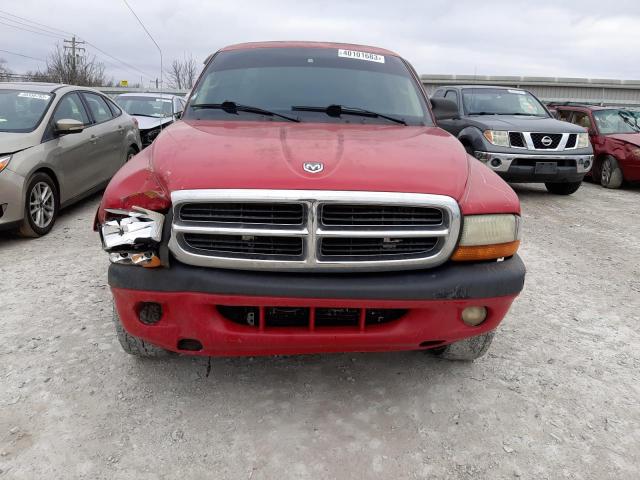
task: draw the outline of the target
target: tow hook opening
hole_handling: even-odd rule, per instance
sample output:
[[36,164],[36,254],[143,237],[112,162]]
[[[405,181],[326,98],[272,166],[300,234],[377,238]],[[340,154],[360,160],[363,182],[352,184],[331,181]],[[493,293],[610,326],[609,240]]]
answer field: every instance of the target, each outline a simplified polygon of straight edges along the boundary
[[493,158],[490,163],[492,167],[497,168],[501,166],[502,165],[502,161],[498,158]]
[[162,306],[158,303],[154,302],[144,302],[139,305],[138,309],[138,318],[140,322],[146,325],[154,325],[158,323],[161,319],[163,314]]
[[195,339],[180,339],[177,344],[177,349],[185,351],[201,351],[203,348],[201,342]]

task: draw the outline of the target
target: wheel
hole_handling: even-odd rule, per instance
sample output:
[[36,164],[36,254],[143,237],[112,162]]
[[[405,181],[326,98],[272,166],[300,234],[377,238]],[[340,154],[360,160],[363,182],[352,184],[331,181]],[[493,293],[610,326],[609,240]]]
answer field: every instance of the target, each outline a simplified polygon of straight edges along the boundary
[[126,163],[127,162],[133,158],[138,152],[136,148],[132,146],[130,146],[127,151],[126,159]]
[[600,183],[604,187],[614,189],[618,188],[622,185],[623,179],[623,175],[616,159],[612,156],[606,156],[602,163]]
[[32,176],[27,185],[25,197],[25,213],[23,221],[19,228],[19,234],[25,237],[39,237],[47,234],[52,229],[58,214],[59,206],[59,201],[58,192],[55,184],[50,176],[42,172],[38,172]]
[[487,333],[455,342],[440,348],[429,350],[427,352],[439,358],[450,360],[465,361],[473,361],[483,356],[489,349],[496,331],[491,331]]
[[118,340],[122,348],[127,353],[139,357],[155,358],[168,356],[169,352],[164,349],[147,342],[126,332],[122,324],[114,304],[113,309],[113,320]]
[[579,188],[582,182],[574,182],[552,183],[545,183],[547,190],[551,193],[559,195],[569,195],[575,193]]

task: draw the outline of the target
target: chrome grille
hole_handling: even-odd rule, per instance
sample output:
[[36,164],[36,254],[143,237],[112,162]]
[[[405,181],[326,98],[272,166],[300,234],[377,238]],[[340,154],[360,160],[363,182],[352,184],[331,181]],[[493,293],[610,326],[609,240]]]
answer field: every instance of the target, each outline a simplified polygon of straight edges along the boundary
[[573,133],[552,133],[530,132],[523,132],[509,131],[509,138],[510,146],[514,148],[520,148],[530,150],[542,150],[547,152],[552,151],[556,152],[561,151],[575,149],[577,148],[577,134]]
[[184,190],[172,192],[173,212],[172,234],[169,247],[174,256],[183,263],[207,267],[240,269],[373,271],[380,270],[424,268],[440,265],[449,258],[457,241],[460,227],[460,213],[457,203],[452,198],[438,195],[376,192],[285,190]]

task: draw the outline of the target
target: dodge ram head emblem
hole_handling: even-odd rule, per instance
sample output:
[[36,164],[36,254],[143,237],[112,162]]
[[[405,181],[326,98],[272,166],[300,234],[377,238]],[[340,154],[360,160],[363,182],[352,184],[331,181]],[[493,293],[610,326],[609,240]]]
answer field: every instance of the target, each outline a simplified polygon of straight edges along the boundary
[[544,136],[541,140],[541,143],[545,146],[547,147],[551,145],[553,142],[552,138],[548,136]]
[[313,173],[319,173],[323,171],[324,167],[323,163],[319,162],[307,162],[303,163],[303,168],[306,172]]

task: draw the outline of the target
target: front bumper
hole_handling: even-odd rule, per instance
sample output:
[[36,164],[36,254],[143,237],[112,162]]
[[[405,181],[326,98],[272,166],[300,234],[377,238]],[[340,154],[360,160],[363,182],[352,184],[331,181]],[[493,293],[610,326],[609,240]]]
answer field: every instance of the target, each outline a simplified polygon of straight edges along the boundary
[[[166,349],[182,353],[213,356],[234,356],[359,351],[411,350],[439,346],[495,329],[506,314],[513,300],[524,286],[525,268],[519,256],[500,262],[473,264],[449,264],[430,270],[373,274],[314,274],[249,272],[193,267],[175,262],[171,268],[150,269],[114,264],[109,267],[109,280],[118,312],[124,327],[129,333]],[[313,311],[320,308],[369,309],[403,309],[407,312],[400,318],[385,324],[317,327],[311,319],[305,326],[275,327],[265,322],[263,313],[267,307],[305,307]],[[254,327],[233,322],[218,310],[218,306],[259,307],[260,319]],[[480,326],[470,327],[461,321],[461,311],[468,306],[485,306],[489,312],[487,318]],[[138,318],[144,302],[160,303],[163,314],[159,322],[153,325],[144,324]],[[196,340],[202,347],[197,351],[185,351],[179,347],[184,340]]]
[[4,169],[0,174],[0,230],[12,228],[24,218],[24,189],[25,179],[16,173],[8,169]]
[[[545,182],[579,182],[591,170],[593,163],[593,154],[541,154],[499,153],[476,151],[474,156],[507,181],[540,183]],[[537,167],[538,162],[550,162],[558,164],[554,172],[548,172],[540,171]]]

